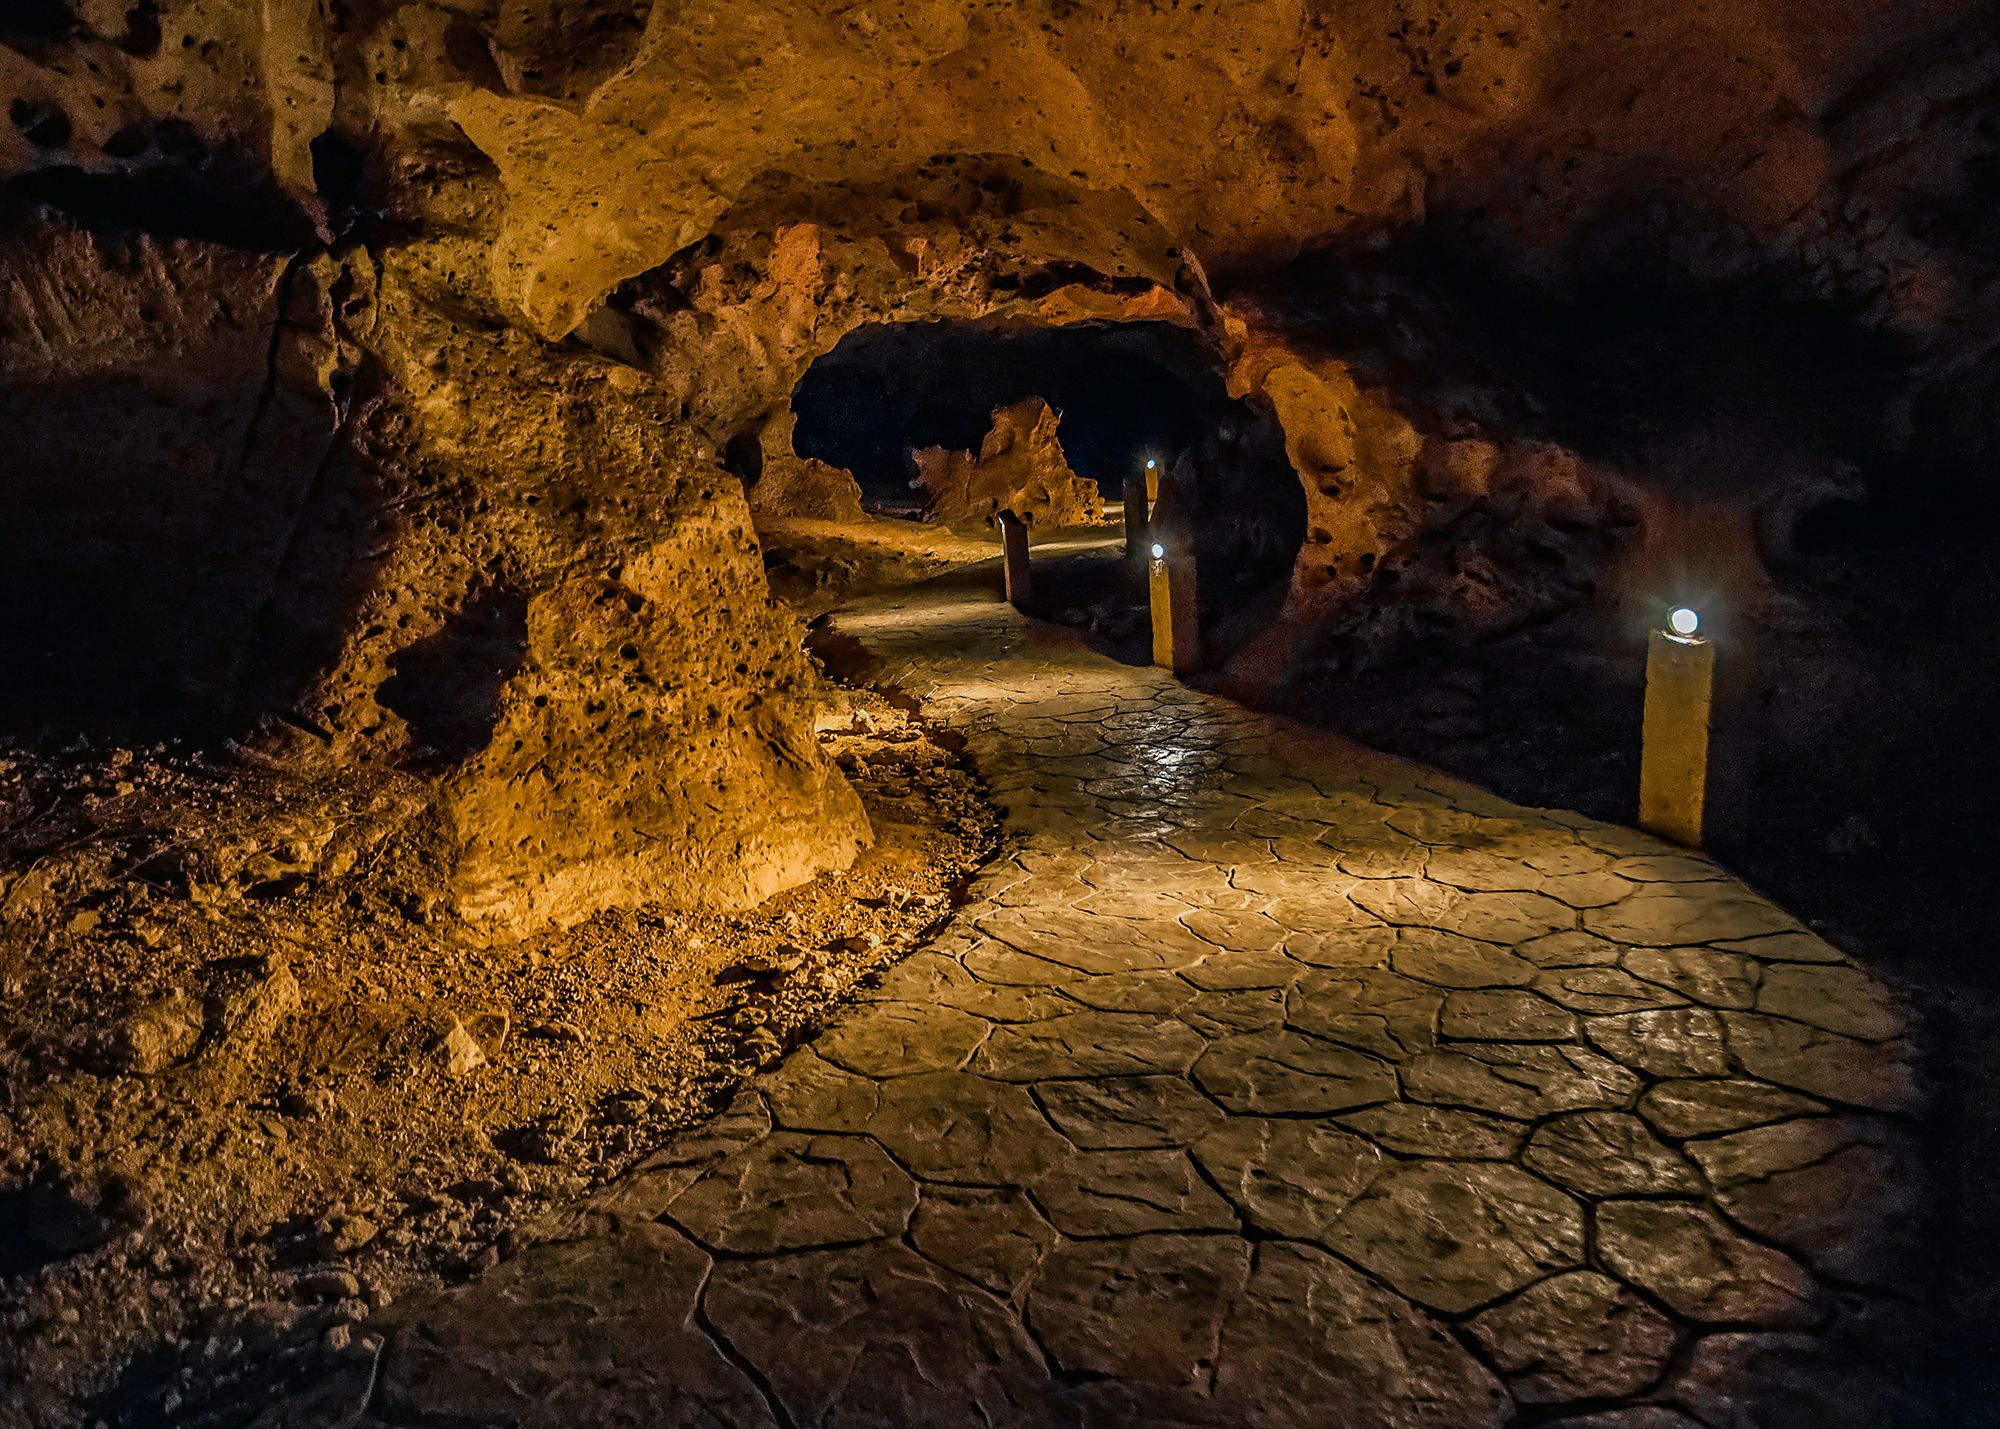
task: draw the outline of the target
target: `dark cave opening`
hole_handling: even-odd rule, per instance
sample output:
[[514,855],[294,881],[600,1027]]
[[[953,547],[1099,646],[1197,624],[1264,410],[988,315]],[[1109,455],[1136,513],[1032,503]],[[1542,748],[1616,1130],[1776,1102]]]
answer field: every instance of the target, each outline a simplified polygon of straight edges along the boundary
[[1147,453],[1184,451],[1199,443],[1211,412],[1230,403],[1211,355],[1196,335],[1166,323],[1092,324],[1058,328],[1010,328],[961,323],[870,326],[858,330],[812,366],[794,390],[796,453],[852,471],[869,501],[907,500],[914,451],[929,446],[977,453],[997,409],[1038,396],[1061,416],[1061,445],[1073,471],[1097,483],[1108,501],[1119,499],[1125,474],[1140,468]]
[[1203,569],[1203,599],[1220,610],[1286,582],[1305,531],[1305,495],[1286,455],[1282,431],[1268,410],[1230,396],[1215,354],[1196,331],[1165,322],[1135,322],[1021,328],[962,322],[886,325],[860,328],[812,366],[794,389],[795,453],[852,471],[869,506],[881,512],[909,509],[914,452],[928,446],[977,453],[999,409],[1038,396],[1060,416],[1059,440],[1071,470],[1096,484],[1107,502],[1121,501],[1126,477],[1141,473],[1149,457],[1187,477],[1186,523]]

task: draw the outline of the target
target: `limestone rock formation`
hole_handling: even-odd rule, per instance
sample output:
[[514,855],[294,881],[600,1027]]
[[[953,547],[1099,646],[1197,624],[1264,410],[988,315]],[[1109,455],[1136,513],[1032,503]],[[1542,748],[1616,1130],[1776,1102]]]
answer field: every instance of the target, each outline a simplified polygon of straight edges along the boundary
[[[2000,455],[1992,198],[1999,51],[1990,0],[1729,0],[1698,14],[1627,4],[1583,22],[1564,0],[1306,7],[1278,0],[1205,7],[750,2],[729,11],[596,0],[568,7],[165,0],[136,7],[48,0],[0,18],[0,440],[18,459],[0,477],[0,648],[10,724],[54,736],[107,727],[211,737],[277,724],[309,731],[337,758],[380,761],[433,779],[461,909],[499,930],[579,917],[647,889],[741,901],[844,859],[865,833],[855,804],[806,738],[813,683],[789,619],[769,605],[733,447],[760,438],[765,508],[852,516],[851,489],[785,452],[788,395],[810,362],[866,322],[1173,320],[1203,335],[1232,384],[1280,421],[1308,503],[1304,538],[1281,624],[1292,649],[1338,639],[1385,660],[1417,643],[1477,639],[1628,588],[1625,486],[1724,492],[1761,531],[1778,580],[1842,580],[1804,493],[1851,493],[1834,531],[1881,529],[1908,471],[1978,472]],[[1071,488],[1044,521],[1093,509]],[[1011,435],[1030,465],[1041,418]]]
[[916,480],[928,518],[953,526],[990,524],[1000,512],[1011,511],[1032,525],[1051,529],[1089,525],[1102,518],[1104,504],[1095,484],[1077,476],[1065,460],[1058,433],[1060,417],[1040,398],[1031,398],[993,412],[993,423],[977,455],[928,447],[915,453]]
[[860,487],[852,473],[819,460],[797,456],[794,446],[795,417],[789,406],[765,425],[757,440],[757,473],[748,490],[752,511],[760,518],[796,517],[837,521],[859,521],[865,518]]

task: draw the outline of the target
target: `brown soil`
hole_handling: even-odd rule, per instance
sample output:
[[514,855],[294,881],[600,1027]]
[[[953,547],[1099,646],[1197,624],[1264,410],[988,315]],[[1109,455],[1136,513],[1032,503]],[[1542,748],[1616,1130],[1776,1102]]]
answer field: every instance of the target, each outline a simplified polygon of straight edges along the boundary
[[440,917],[419,788],[399,777],[303,776],[238,749],[228,759],[131,752],[0,753],[0,1333],[0,1425],[115,1423],[217,1424],[361,1336],[370,1310],[495,1262],[510,1228],[586,1191],[715,1108],[737,1079],[809,1034],[860,979],[911,950],[949,910],[954,889],[994,848],[998,821],[947,744],[876,695],[847,691],[819,734],[861,791],[877,840],[858,863],[734,917],[641,908],[507,947],[481,948]]

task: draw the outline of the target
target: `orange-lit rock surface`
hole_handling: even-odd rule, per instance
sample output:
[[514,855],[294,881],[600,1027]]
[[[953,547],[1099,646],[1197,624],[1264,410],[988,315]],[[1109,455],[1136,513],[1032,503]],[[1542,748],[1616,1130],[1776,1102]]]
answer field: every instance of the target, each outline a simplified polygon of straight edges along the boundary
[[948,525],[989,525],[1002,511],[1011,511],[1031,525],[1052,529],[1088,525],[1102,518],[1103,502],[1095,484],[1077,476],[1069,467],[1059,438],[1060,417],[1040,398],[1032,398],[995,411],[990,429],[977,454],[928,447],[915,453],[916,480],[928,517]]
[[[801,740],[812,697],[790,620],[768,606],[741,482],[722,463],[731,440],[781,433],[789,391],[808,364],[861,322],[1170,317],[1204,331],[1239,388],[1278,414],[1310,508],[1286,620],[1393,645],[1415,627],[1498,631],[1573,598],[1616,553],[1619,505],[1535,382],[1548,313],[1575,311],[1604,281],[1729,293],[1828,308],[1887,364],[1845,409],[1846,444],[1928,460],[1991,458],[1999,301],[1981,197],[1990,185],[1995,45],[1973,0],[1736,0],[1702,9],[1526,3],[1133,5],[1110,13],[1050,3],[455,6],[170,0],[137,8],[45,0],[2,20],[0,438],[21,453],[6,478],[5,655],[39,675],[16,711],[26,727],[241,731],[271,718],[436,779],[464,912],[501,929],[574,918],[659,883],[740,901],[846,858],[866,832],[840,781]],[[1827,489],[1843,480],[1841,453],[1777,463],[1694,429],[1654,443],[1623,477],[1699,475]],[[793,459],[766,441],[771,487],[751,499],[783,515],[851,516],[850,490]],[[1369,331],[1326,303],[1318,273],[1397,262],[1419,277],[1363,294]]]

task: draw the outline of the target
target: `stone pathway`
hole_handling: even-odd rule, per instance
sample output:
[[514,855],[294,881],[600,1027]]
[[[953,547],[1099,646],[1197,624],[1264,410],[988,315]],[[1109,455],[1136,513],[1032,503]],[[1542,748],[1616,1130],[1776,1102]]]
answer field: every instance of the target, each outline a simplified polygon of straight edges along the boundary
[[1864,972],[1709,862],[1575,815],[1524,810],[1434,773],[1120,665],[995,603],[983,571],[863,604],[837,619],[933,717],[960,729],[1018,838],[944,936],[742,1096],[720,1121],[652,1161],[475,1283],[393,1320],[361,1423],[400,1425],[940,1425],[1489,1426],[1516,1423],[1649,1429],[1924,1424],[1922,1174],[1912,1127],[1921,1098],[1898,1007]]

